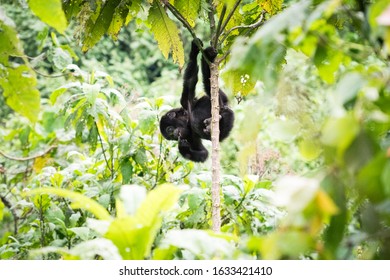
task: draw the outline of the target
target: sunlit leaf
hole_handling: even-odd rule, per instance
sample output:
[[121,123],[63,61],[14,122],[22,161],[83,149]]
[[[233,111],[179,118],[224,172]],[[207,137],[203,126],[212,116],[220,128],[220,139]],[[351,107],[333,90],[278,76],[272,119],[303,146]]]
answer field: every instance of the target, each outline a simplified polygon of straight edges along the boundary
[[62,5],[61,0],[29,0],[28,2],[31,9],[41,20],[57,30],[59,33],[64,33],[67,27],[67,22],[65,14],[62,9]]
[[111,1],[105,1],[100,9],[96,9],[96,14],[92,14],[86,26],[85,31],[85,37],[84,40],[82,49],[84,53],[94,46],[107,31],[109,28],[113,19],[114,14],[116,7],[120,4],[121,0],[115,0]]
[[151,31],[154,35],[155,38],[158,43],[159,48],[162,52],[165,58],[168,58],[169,53],[172,52],[173,61],[177,63],[181,66],[185,65],[184,64],[184,51],[183,47],[182,42],[179,35],[179,31],[175,23],[169,18],[164,9],[158,1],[155,1],[149,11],[148,20],[151,26]]
[[8,68],[7,72],[0,76],[0,85],[4,91],[3,93],[7,103],[11,108],[22,115],[26,117],[32,122],[36,122],[40,111],[40,96],[39,92],[36,88],[36,78],[32,71],[25,65],[21,65],[16,68]]
[[319,142],[311,139],[305,139],[299,142],[299,150],[304,159],[309,161],[315,159],[321,154],[322,150],[321,146]]
[[175,0],[174,5],[177,9],[184,17],[193,28],[195,25],[195,20],[197,19],[199,10],[200,8],[201,1],[197,0]]
[[348,114],[340,118],[332,118],[327,121],[322,131],[321,141],[326,145],[337,148],[339,155],[342,155],[347,148],[352,142],[358,134],[359,130],[359,124],[355,118],[352,114]]
[[271,15],[273,15],[277,13],[277,12],[281,10],[283,2],[283,0],[265,0],[263,1],[259,1],[261,2],[261,6]]
[[5,207],[5,206],[2,200],[0,198],[0,223],[2,221],[4,216],[3,211]]
[[225,82],[226,86],[234,95],[234,96],[243,97],[247,95],[251,92],[252,92],[256,84],[256,80],[254,79],[249,75],[245,73],[241,72],[237,70],[232,70],[224,72],[222,76]]
[[1,28],[0,37],[1,42],[0,47],[0,62],[7,65],[9,56],[23,56],[23,50],[15,28],[15,23],[11,19],[7,17],[2,9],[0,9],[0,30]]

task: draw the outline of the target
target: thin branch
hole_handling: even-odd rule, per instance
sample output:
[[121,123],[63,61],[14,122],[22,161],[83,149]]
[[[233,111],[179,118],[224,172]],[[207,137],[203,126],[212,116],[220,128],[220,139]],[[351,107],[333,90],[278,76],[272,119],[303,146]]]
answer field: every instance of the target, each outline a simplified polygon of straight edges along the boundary
[[104,148],[103,141],[98,128],[96,121],[94,123],[97,131],[98,137],[100,142],[103,155],[105,161],[107,166],[111,173],[111,175],[112,177],[114,172],[112,168],[112,166],[111,168],[108,160],[106,156],[106,152]]
[[30,66],[31,69],[39,75],[44,77],[51,78],[57,78],[69,75],[68,73],[60,74],[51,75],[45,74],[41,72],[40,72],[33,67]]
[[237,0],[233,8],[228,15],[225,21],[222,25],[221,30],[224,30],[226,27],[228,23],[231,19],[235,12],[242,0]]
[[[57,78],[62,77],[68,75],[67,73],[61,74],[50,75],[40,72],[36,69],[30,65],[29,66],[30,68],[39,75],[44,77],[51,78]],[[12,55],[12,57],[15,57],[25,59],[25,58],[29,59],[33,59],[36,57],[31,57],[26,55],[22,56]],[[26,62],[27,62],[27,60],[23,60]]]
[[229,34],[235,30],[240,29],[255,29],[261,26],[264,22],[265,11],[263,11],[258,21],[254,23],[249,25],[245,25],[237,26],[233,27],[226,32],[222,33],[221,36],[223,33],[223,36],[219,43],[219,45],[223,45],[222,44],[227,38]]
[[[213,0],[208,0],[210,11],[209,9],[208,14],[210,25],[210,33],[212,34],[216,34],[215,31],[215,20],[214,16],[215,12],[215,7],[213,3]],[[212,43],[211,41],[210,43]]]
[[5,158],[12,160],[19,161],[26,161],[33,160],[33,159],[41,157],[58,147],[56,145],[52,145],[54,146],[51,146],[44,151],[36,155],[31,156],[27,157],[17,157],[11,156],[1,151],[0,150],[0,155],[4,157]]
[[0,196],[0,199],[3,203],[10,211],[14,218],[14,234],[16,235],[18,231],[17,229],[19,217],[16,212],[12,205],[5,196]]
[[221,12],[220,19],[219,17],[217,28],[215,34],[214,33],[212,42],[213,40],[212,46],[217,49],[218,39],[221,33],[222,29],[221,30],[222,23],[226,13],[226,5],[224,5],[222,10]]

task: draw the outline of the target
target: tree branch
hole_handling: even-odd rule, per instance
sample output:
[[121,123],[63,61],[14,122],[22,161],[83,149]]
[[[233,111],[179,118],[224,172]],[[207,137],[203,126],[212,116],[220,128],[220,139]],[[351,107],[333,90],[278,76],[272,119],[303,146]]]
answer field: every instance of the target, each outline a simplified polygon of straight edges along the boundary
[[107,167],[110,170],[111,174],[112,179],[114,175],[114,170],[112,165],[111,168],[108,160],[106,156],[106,152],[104,148],[103,141],[96,121],[94,122],[97,132],[97,133],[101,147],[104,159],[106,163]]
[[220,35],[222,30],[221,29],[222,23],[226,13],[226,5],[224,5],[222,10],[221,12],[220,19],[219,17],[217,28],[215,34],[214,33],[212,42],[213,41],[212,45],[215,49],[217,48],[218,40],[218,39]]
[[220,202],[220,148],[219,137],[220,133],[219,124],[219,113],[220,109],[219,98],[218,73],[219,60],[217,60],[210,64],[211,79],[210,77],[211,89],[211,113],[212,117],[211,126],[212,156],[212,186],[211,190],[212,198],[212,230],[215,232],[220,232],[221,225]]
[[225,41],[230,33],[235,30],[240,29],[255,29],[261,26],[264,22],[265,11],[263,11],[258,21],[254,23],[249,25],[245,25],[237,26],[233,27],[226,32],[223,32],[221,35],[223,34],[223,36],[219,43],[219,47]]
[[[208,16],[210,24],[210,31],[211,37],[209,38],[212,38],[213,35],[211,34],[216,34],[215,32],[215,28],[216,28],[214,15],[215,13],[215,7],[213,3],[213,0],[208,0],[209,7],[210,9],[208,13]],[[212,44],[212,40],[210,42],[210,44]]]
[[228,15],[225,21],[222,25],[221,30],[224,30],[226,27],[228,23],[231,19],[234,13],[238,7],[242,0],[237,0],[236,3],[235,3],[233,8]]
[[58,147],[56,145],[52,145],[54,146],[51,146],[44,151],[36,155],[31,156],[27,157],[17,157],[11,156],[1,151],[0,150],[0,155],[4,157],[5,158],[12,160],[19,161],[26,161],[33,160],[33,159],[41,157]]

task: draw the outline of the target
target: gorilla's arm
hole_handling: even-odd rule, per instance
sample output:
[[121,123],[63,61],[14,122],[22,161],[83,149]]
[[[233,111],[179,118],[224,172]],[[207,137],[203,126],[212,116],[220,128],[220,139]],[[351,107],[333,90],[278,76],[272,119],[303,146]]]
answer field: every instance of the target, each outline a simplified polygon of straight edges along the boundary
[[195,97],[195,91],[196,85],[198,81],[198,70],[197,57],[199,53],[199,49],[195,43],[196,42],[192,42],[190,54],[188,64],[185,71],[183,79],[183,89],[181,98],[180,102],[182,107],[187,110],[192,108]]

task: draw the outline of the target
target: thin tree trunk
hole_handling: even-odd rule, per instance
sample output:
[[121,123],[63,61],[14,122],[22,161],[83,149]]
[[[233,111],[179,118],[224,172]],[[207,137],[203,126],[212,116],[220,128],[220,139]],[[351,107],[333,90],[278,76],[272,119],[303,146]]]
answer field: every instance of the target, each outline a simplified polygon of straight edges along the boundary
[[216,62],[210,64],[210,68],[211,76],[210,80],[211,86],[211,111],[212,115],[211,128],[212,154],[212,187],[211,191],[212,197],[212,230],[215,232],[220,232],[221,225],[220,204],[220,159],[219,150],[220,152],[219,136],[220,132],[219,127],[219,91],[218,78],[219,74],[218,69],[218,60],[214,61]]

